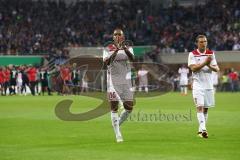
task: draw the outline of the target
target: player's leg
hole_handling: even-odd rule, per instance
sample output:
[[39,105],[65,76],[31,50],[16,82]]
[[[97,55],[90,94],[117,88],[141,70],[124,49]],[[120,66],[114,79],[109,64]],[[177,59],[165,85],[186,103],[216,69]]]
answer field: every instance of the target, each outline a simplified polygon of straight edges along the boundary
[[146,84],[144,85],[145,91],[147,94],[148,92],[148,85]]
[[53,95],[51,93],[50,84],[47,80],[46,82],[46,86],[48,93],[48,95]]
[[4,94],[6,97],[7,93],[7,90],[8,86],[6,81],[3,85]]
[[[207,125],[208,113],[208,108],[205,107],[203,110],[205,122],[205,125]],[[208,138],[208,134],[206,130],[205,134],[203,131],[202,135],[204,138]]]
[[184,93],[184,86],[180,84],[180,92],[182,96]]
[[29,85],[32,96],[33,95],[34,97],[35,93],[35,87],[32,80],[31,82],[30,80]]
[[35,89],[35,95],[39,95],[40,94],[39,87],[39,80],[36,80],[35,83],[34,91]]
[[198,108],[197,106],[197,116],[199,124],[199,129],[198,134],[199,136],[204,138],[208,138],[208,136],[206,128],[206,123],[204,115],[204,108],[203,106],[199,106]]
[[[205,122],[207,125],[208,115],[208,108],[213,107],[214,107],[215,103],[215,99],[214,95],[215,93],[214,89],[209,89],[211,90],[205,90],[204,99],[204,112],[203,110],[204,114]],[[207,131],[205,134],[205,138],[209,137],[208,136]]]
[[20,96],[21,94],[21,90],[23,83],[21,80],[17,82],[19,83],[17,85],[18,93]]
[[65,87],[65,94],[67,95],[71,94],[70,86],[71,84],[69,80],[66,80]]
[[187,85],[184,85],[184,94],[187,95]]
[[10,80],[9,89],[9,95],[12,95],[13,90],[12,85],[12,80]]
[[45,81],[41,80],[41,92],[44,97],[45,92],[44,83],[44,82]]
[[199,127],[198,134],[199,136],[203,136],[203,132],[205,135],[206,130],[206,126],[204,114],[204,91],[200,90],[193,90],[193,96],[195,104],[197,108],[197,118],[199,123]]
[[3,90],[2,83],[0,83],[0,94],[3,95]]
[[62,92],[63,96],[65,96],[67,91],[66,87],[67,83],[66,80],[63,80]]
[[135,92],[136,88],[135,79],[133,79],[135,78],[131,79],[132,85],[132,91]]
[[208,108],[204,108],[203,114],[204,112],[205,123],[207,123],[208,115]]
[[[27,83],[24,79],[23,82],[21,90],[21,94],[24,94],[26,96],[26,94],[27,90],[26,92],[27,88],[26,90]],[[23,92],[24,90],[24,93]]]
[[7,80],[4,84],[4,95],[7,95],[7,91],[9,87],[9,82]]
[[214,95],[215,93],[214,89],[208,89],[210,90],[205,90],[204,100],[204,104],[205,108],[204,109],[204,114],[205,120],[207,123],[208,115],[208,108],[213,107],[214,107],[215,103],[215,99]]
[[118,101],[110,101],[111,109],[111,118],[112,124],[115,134],[117,142],[121,142],[123,141],[122,136],[120,130],[119,123],[118,108]]
[[187,95],[187,91],[188,79],[185,78],[181,80],[183,81],[181,82],[183,89],[182,88],[182,93],[183,95]]
[[11,87],[12,89],[11,93],[14,95],[16,95],[16,79],[12,79],[12,83]]
[[120,116],[120,125],[127,119],[131,112],[132,112],[134,103],[133,102],[133,92],[130,90],[131,86],[132,85],[124,85],[122,88],[122,93],[124,93],[120,95],[122,96],[120,96],[123,102],[124,109]]
[[133,101],[124,101],[123,103],[124,109],[121,113],[120,116],[119,125],[120,125],[128,118],[131,113],[133,109]]

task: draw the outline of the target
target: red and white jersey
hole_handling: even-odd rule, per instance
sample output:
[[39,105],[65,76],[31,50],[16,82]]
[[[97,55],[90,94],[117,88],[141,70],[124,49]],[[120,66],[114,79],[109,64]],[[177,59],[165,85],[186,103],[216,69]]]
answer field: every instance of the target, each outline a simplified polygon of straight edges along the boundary
[[[193,89],[213,89],[213,81],[212,70],[207,66],[202,67],[199,71],[195,72],[192,73],[193,85]],[[193,64],[200,64],[204,62],[208,56],[211,56],[212,58],[210,65],[217,65],[216,59],[213,51],[209,50],[207,50],[203,53],[200,53],[198,49],[196,49],[189,53],[188,62],[188,66],[192,65]]]
[[[129,63],[128,57],[124,50],[120,49],[122,50],[118,50],[117,54],[114,60],[111,64],[107,66],[107,84],[108,86],[112,86],[120,84],[127,84],[131,82],[131,79],[129,79],[129,75],[131,72],[131,67]],[[105,61],[110,58],[113,53],[115,52],[116,48],[114,45],[110,44],[103,50],[103,61]],[[134,55],[133,49],[134,48],[130,47],[127,49],[131,52],[130,53]],[[114,85],[113,83],[114,81]]]
[[179,68],[178,72],[180,75],[180,79],[188,79],[188,77],[189,69],[185,67],[180,67],[182,68]]

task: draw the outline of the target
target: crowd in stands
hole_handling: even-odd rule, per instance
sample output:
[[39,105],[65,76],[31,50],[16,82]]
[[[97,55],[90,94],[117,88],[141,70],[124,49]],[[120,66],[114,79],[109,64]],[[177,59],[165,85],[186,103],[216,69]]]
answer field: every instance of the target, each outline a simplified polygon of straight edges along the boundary
[[[113,1],[107,2],[103,0],[87,1],[78,1],[71,3],[61,0],[57,1],[39,0],[0,0],[0,55],[47,55],[49,60],[54,59],[54,63],[61,65],[69,58],[69,54],[68,47],[86,47],[101,46],[107,41],[112,40],[112,31],[117,27],[123,28],[127,38],[133,41],[135,45],[154,45],[157,47],[147,55],[156,62],[160,62],[158,54],[166,53],[187,52],[191,50],[195,47],[195,38],[197,34],[203,34],[207,35],[209,42],[209,48],[215,50],[240,50],[240,1],[234,0],[207,0],[205,5],[199,6],[184,7],[180,6],[175,3],[170,7],[156,6],[148,0],[131,0]],[[6,94],[6,90],[9,90],[9,94],[24,93],[25,85],[28,85],[33,95],[35,95],[34,91],[38,92],[36,85],[42,83],[36,79],[37,82],[30,83],[32,77],[30,71],[35,72],[32,66],[22,66],[18,67],[0,67],[0,72],[1,94]],[[220,79],[224,91],[230,91],[239,90],[239,73],[231,71],[226,71]],[[26,83],[19,88],[15,82],[10,80],[11,76],[15,75],[16,81],[18,71],[24,79],[25,76]],[[71,91],[63,85],[55,90],[60,94],[67,94]],[[60,77],[59,83],[65,84],[73,84],[73,80],[64,80]],[[45,89],[51,95],[51,85],[44,83]],[[170,81],[174,83],[177,78],[170,75]],[[41,68],[36,68],[36,78],[41,71]],[[48,69],[42,69],[47,72],[44,76],[49,79]],[[61,66],[58,70],[60,74]],[[80,80],[76,83],[81,83]],[[70,66],[71,75],[72,70]],[[19,91],[16,91],[18,87]],[[59,80],[57,79],[52,82]]]
[[86,1],[77,1],[73,3],[67,3],[61,0],[57,1],[9,0],[0,0],[0,54],[17,54],[21,55],[28,54],[49,54],[57,56],[68,56],[64,48],[71,46],[101,46],[107,41],[111,39],[111,34],[114,28],[119,26],[123,28],[126,34],[127,38],[132,40],[135,45],[159,45],[160,51],[166,53],[185,52],[194,49],[194,38],[199,32],[207,35],[209,39],[209,47],[214,50],[240,50],[240,1],[232,0],[210,0],[203,6],[181,7],[176,4],[169,8],[164,8],[160,6],[155,6],[147,0],[127,0],[105,2],[104,0]]

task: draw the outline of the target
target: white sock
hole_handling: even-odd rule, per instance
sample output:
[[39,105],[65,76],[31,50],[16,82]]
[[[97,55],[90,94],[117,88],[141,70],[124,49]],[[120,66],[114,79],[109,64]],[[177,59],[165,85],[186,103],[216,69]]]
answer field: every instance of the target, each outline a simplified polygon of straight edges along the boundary
[[199,124],[199,127],[198,132],[202,132],[202,130]]
[[187,94],[187,87],[184,87],[184,94]]
[[132,87],[133,89],[134,92],[136,89],[136,87]]
[[121,137],[121,134],[119,126],[119,120],[118,113],[117,112],[113,112],[112,110],[111,115],[112,124],[116,137]]
[[127,110],[123,110],[120,115],[119,124],[120,125],[127,119],[131,112],[132,111]]
[[208,113],[204,113],[205,123],[207,123],[208,115]]
[[148,87],[145,86],[145,92],[148,93]]
[[201,131],[206,130],[205,119],[204,115],[201,111],[200,114],[198,111],[197,116],[199,123],[199,127]]
[[181,88],[180,86],[181,94],[183,94],[184,90],[182,86]]

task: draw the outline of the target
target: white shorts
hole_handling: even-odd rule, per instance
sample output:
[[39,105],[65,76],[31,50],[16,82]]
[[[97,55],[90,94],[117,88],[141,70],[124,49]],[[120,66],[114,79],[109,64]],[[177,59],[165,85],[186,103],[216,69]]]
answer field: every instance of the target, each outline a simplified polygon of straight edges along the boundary
[[82,82],[82,87],[84,88],[88,88],[88,83],[86,82]]
[[17,86],[20,87],[22,86],[23,81],[20,80],[19,82],[17,79]]
[[112,86],[108,87],[108,91],[107,96],[109,101],[123,101],[121,102],[128,101],[133,101],[133,91],[131,91],[131,85],[125,84],[118,84],[120,85],[115,85],[114,87]]
[[200,90],[193,89],[192,93],[193,95],[194,102],[196,106],[196,107],[203,106],[205,108],[214,107],[215,104],[214,91],[213,89],[198,89]]
[[180,78],[180,83],[179,81],[180,86],[184,86],[188,85],[188,79],[186,78]]

